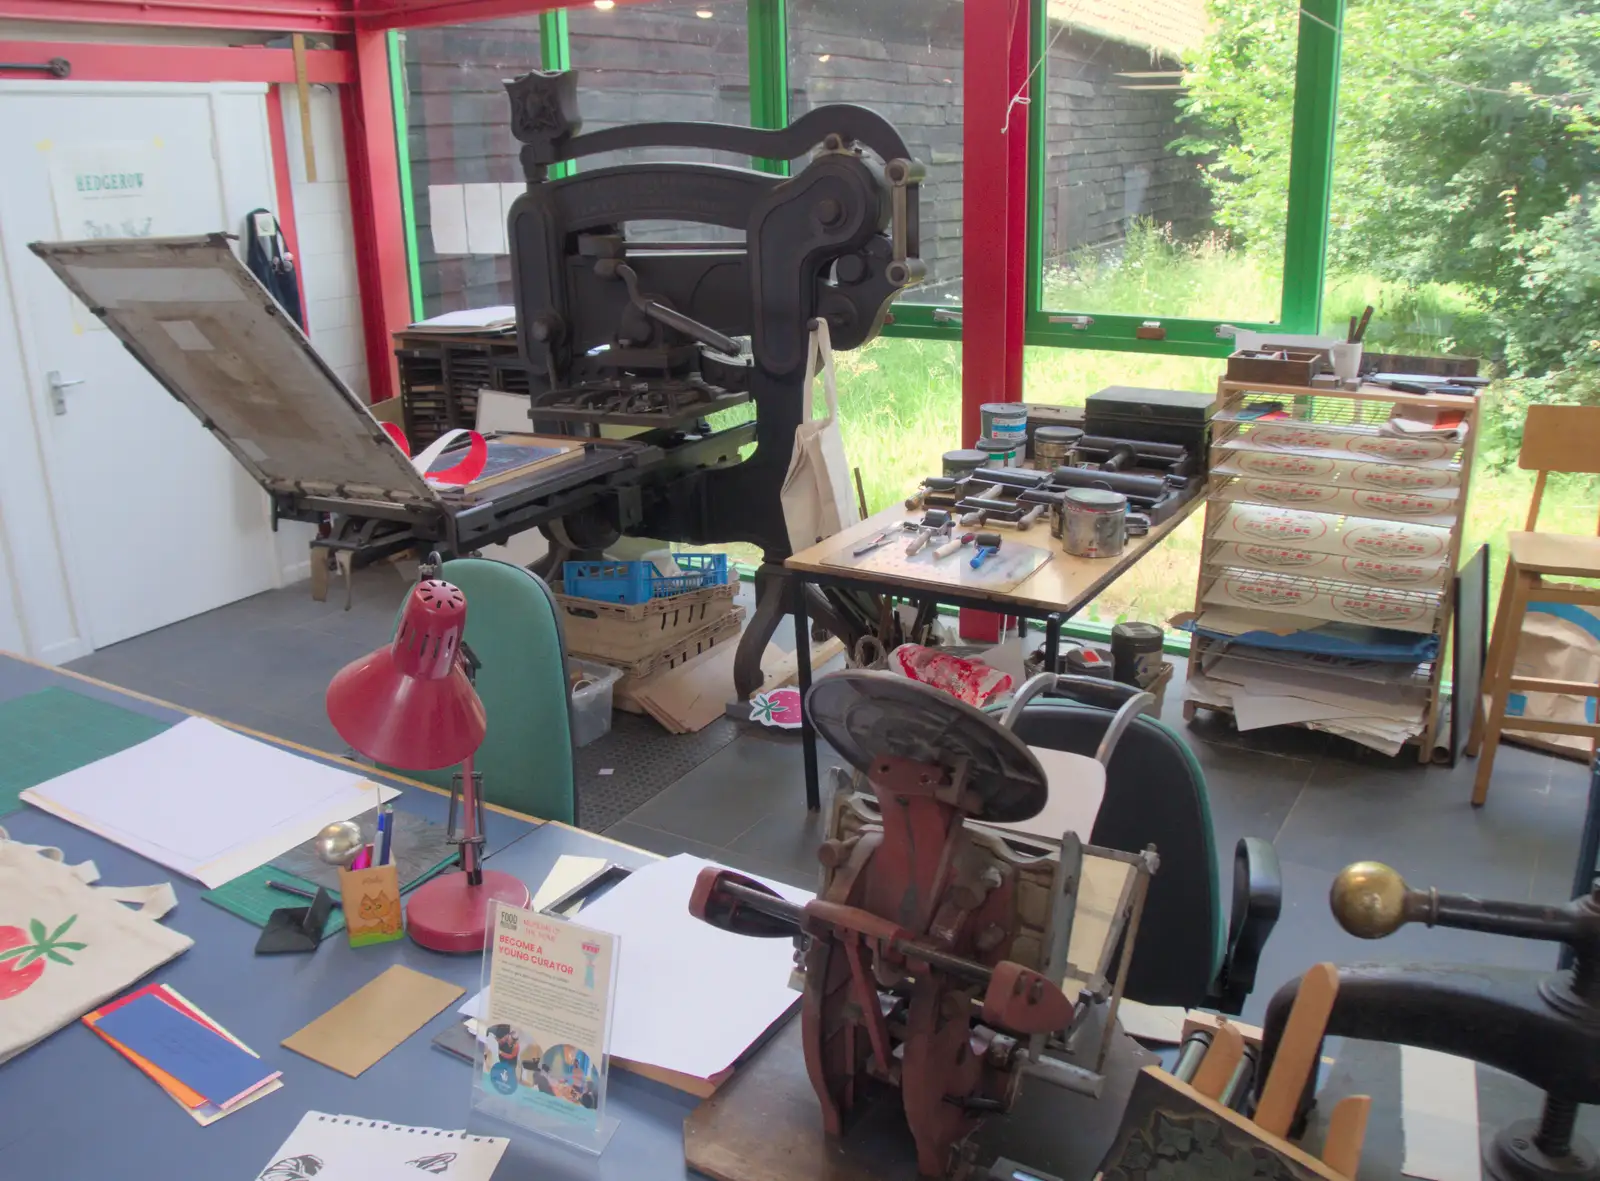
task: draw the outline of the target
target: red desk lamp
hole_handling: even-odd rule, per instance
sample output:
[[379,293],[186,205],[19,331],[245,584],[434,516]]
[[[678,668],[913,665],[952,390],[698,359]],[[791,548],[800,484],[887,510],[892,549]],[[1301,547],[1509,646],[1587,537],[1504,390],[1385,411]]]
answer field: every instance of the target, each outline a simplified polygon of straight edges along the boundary
[[[524,908],[531,902],[528,888],[513,875],[481,868],[484,825],[480,774],[472,770],[472,758],[487,732],[485,712],[468,674],[462,640],[466,615],[466,598],[455,585],[427,577],[412,590],[393,643],[347,665],[332,679],[325,698],[330,722],[352,748],[376,761],[403,769],[434,770],[462,763],[452,787],[449,824],[450,841],[459,845],[461,872],[441,875],[411,893],[406,907],[408,932],[419,945],[441,952],[478,952],[486,945],[486,907],[491,898]],[[461,797],[462,834],[457,831],[457,793]]]

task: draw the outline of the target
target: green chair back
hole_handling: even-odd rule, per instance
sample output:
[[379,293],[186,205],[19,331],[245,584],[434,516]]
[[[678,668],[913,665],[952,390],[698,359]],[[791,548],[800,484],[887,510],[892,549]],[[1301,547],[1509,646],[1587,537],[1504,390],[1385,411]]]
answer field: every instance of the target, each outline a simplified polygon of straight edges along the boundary
[[[482,664],[474,683],[488,716],[485,740],[474,758],[474,768],[482,774],[485,801],[544,819],[577,824],[577,813],[566,652],[556,606],[545,583],[525,568],[494,560],[467,558],[444,562],[439,576],[462,590],[468,607],[464,640]],[[455,771],[446,769],[406,774],[448,789]]]

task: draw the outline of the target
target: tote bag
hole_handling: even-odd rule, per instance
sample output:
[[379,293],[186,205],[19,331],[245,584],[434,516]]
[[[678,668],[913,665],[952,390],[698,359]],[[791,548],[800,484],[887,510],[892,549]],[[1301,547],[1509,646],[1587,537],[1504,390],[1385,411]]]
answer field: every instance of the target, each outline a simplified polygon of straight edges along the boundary
[[70,867],[62,862],[60,851],[8,840],[0,828],[0,1064],[83,1015],[192,946],[192,939],[157,922],[177,903],[170,883],[136,888],[95,888],[98,873],[92,862]]
[[[814,321],[804,379],[802,420],[796,430],[790,464],[780,495],[791,548],[796,553],[861,520],[851,489],[850,473],[838,421],[837,388],[827,321],[820,317]],[[814,387],[819,374],[826,404],[826,417],[814,418]]]

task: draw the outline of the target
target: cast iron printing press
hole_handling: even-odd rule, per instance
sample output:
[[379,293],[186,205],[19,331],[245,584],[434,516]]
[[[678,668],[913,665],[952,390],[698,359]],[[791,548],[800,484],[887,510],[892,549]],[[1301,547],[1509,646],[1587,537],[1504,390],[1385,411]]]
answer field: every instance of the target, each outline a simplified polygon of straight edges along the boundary
[[[512,207],[508,223],[520,349],[529,371],[532,421],[570,431],[585,424],[656,425],[637,440],[659,447],[663,456],[636,484],[616,489],[543,527],[553,546],[549,564],[612,544],[621,533],[689,543],[746,542],[761,546],[764,560],[757,577],[757,608],[735,662],[736,689],[745,696],[760,682],[759,659],[784,609],[780,567],[791,548],[778,495],[791,458],[813,319],[826,318],[835,348],[857,348],[879,332],[892,299],[925,273],[918,255],[918,191],[922,171],[893,127],[868,109],[845,105],[820,106],[780,131],[701,123],[640,123],[580,135],[576,74],[530,72],[507,84],[528,190]],[[711,150],[802,163],[791,177],[707,163],[625,163],[552,179],[550,166],[602,153],[646,147]],[[744,233],[740,242],[662,243],[629,239],[630,221],[685,221]],[[707,413],[747,398],[755,407],[755,423],[717,432],[698,427]],[[756,450],[741,460],[738,449],[753,440]]]

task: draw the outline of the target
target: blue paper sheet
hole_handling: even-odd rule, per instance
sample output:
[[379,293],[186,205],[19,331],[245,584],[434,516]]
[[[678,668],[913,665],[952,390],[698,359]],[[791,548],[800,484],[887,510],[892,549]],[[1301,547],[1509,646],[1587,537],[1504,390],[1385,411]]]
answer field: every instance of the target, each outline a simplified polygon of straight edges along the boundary
[[1189,621],[1179,626],[1183,629],[1231,644],[1285,652],[1299,652],[1389,663],[1413,664],[1435,660],[1438,655],[1438,637],[1369,626],[1332,622],[1311,627],[1285,635],[1267,631],[1253,631],[1237,635],[1210,630]]
[[174,1077],[218,1106],[226,1106],[274,1073],[267,1065],[205,1026],[152,995],[143,996],[99,1019],[97,1029]]

